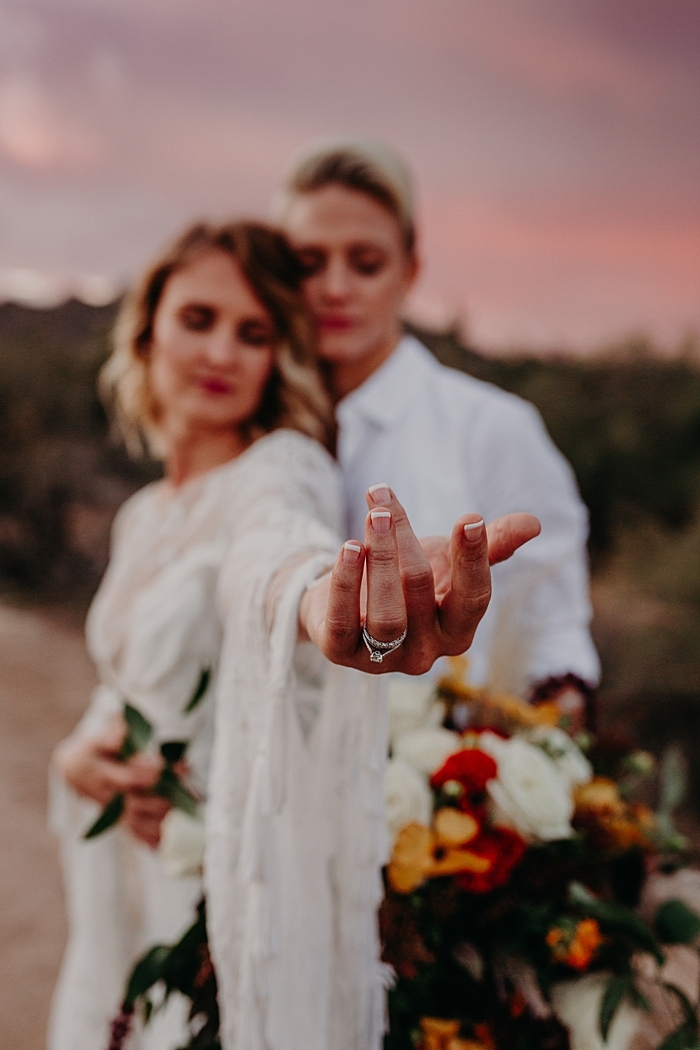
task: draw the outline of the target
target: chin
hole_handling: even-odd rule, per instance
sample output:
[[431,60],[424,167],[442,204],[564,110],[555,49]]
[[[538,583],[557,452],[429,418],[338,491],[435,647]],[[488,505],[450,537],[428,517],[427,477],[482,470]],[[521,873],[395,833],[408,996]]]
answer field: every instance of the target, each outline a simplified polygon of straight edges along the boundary
[[372,352],[365,339],[359,340],[356,334],[340,333],[326,333],[320,339],[318,351],[321,358],[326,361],[336,364],[349,363],[360,360]]

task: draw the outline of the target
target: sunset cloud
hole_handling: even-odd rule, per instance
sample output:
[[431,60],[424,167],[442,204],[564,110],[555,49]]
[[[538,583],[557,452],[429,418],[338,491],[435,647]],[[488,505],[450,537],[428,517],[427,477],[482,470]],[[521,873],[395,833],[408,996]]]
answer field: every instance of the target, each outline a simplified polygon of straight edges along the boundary
[[311,138],[349,133],[385,139],[405,154],[416,174],[425,265],[413,302],[414,311],[438,324],[464,316],[474,340],[488,347],[527,341],[585,347],[642,326],[669,346],[700,319],[696,287],[700,282],[700,158],[696,143],[700,104],[696,57],[700,42],[700,7],[692,0],[569,0],[352,0],[255,0],[45,0],[0,0],[0,268],[53,274],[100,273],[117,282],[129,278],[180,226],[198,216],[264,215],[292,156]]

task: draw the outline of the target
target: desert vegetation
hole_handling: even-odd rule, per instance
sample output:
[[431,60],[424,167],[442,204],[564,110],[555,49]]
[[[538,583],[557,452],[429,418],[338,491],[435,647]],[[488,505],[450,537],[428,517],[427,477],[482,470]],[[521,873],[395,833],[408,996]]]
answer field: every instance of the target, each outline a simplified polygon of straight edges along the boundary
[[[583,359],[521,352],[496,357],[483,355],[454,333],[418,333],[443,362],[526,397],[538,407],[553,439],[571,463],[590,513],[595,634],[605,667],[599,709],[603,725],[656,750],[675,739],[681,741],[695,770],[700,767],[700,677],[700,364],[692,338],[673,358],[663,357],[641,336]],[[7,600],[85,606],[106,562],[110,522],[119,504],[136,488],[159,473],[156,463],[132,463],[112,435],[95,391],[96,375],[106,355],[117,305],[96,309],[73,301],[51,310],[32,310],[8,303],[0,305],[0,593]],[[693,794],[700,801],[700,774]]]

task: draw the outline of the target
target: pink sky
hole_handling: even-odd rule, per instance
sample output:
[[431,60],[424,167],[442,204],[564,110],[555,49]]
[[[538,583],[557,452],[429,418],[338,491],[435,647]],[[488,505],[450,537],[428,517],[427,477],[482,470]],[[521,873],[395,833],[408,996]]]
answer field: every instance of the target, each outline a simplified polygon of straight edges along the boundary
[[405,155],[416,173],[424,266],[413,304],[414,313],[439,324],[459,318],[475,344],[489,349],[525,345],[586,350],[641,330],[671,349],[700,319],[700,6],[692,0],[311,0],[0,0],[0,291],[23,270],[68,277],[87,273],[125,282],[182,226],[197,216],[264,215],[293,154],[312,137],[350,133],[386,139]]

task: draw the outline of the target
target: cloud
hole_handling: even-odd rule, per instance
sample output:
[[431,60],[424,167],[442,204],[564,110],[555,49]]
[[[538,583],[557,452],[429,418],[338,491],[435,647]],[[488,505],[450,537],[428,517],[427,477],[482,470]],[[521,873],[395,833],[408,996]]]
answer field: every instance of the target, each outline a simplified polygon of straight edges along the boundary
[[25,76],[14,76],[0,82],[0,152],[4,158],[21,167],[36,172],[67,172],[78,174],[96,167],[104,158],[104,144],[96,134],[92,133],[69,115],[63,114],[36,82]]

